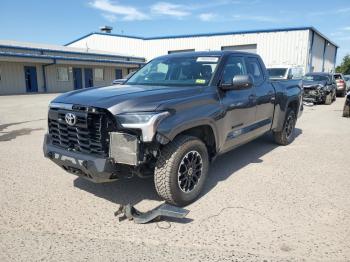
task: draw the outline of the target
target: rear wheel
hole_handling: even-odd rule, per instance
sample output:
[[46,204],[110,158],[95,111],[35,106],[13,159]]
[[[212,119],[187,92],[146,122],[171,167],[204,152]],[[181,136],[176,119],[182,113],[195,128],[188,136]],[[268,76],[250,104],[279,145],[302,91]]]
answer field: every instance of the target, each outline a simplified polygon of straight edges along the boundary
[[287,112],[282,131],[278,132],[274,132],[274,138],[276,143],[280,145],[287,145],[291,143],[294,140],[295,136],[296,112],[291,108],[288,108]]
[[197,138],[189,136],[180,136],[168,144],[163,148],[156,164],[154,180],[156,189],[160,197],[164,199],[167,202],[179,206],[187,205],[195,200],[199,195],[203,187],[208,174],[209,164],[209,159],[207,149],[204,143]]

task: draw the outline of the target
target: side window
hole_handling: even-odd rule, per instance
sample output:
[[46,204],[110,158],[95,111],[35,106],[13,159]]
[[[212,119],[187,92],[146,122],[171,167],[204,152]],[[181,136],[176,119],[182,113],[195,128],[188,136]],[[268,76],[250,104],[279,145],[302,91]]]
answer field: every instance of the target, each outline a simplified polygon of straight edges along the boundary
[[234,77],[234,76],[238,75],[242,75],[246,74],[245,71],[243,59],[242,57],[232,56],[230,56],[226,63],[226,64],[223,70],[222,83],[225,84],[231,84]]
[[253,77],[255,85],[260,85],[264,80],[264,76],[260,66],[260,63],[257,58],[249,57],[247,60],[247,72]]

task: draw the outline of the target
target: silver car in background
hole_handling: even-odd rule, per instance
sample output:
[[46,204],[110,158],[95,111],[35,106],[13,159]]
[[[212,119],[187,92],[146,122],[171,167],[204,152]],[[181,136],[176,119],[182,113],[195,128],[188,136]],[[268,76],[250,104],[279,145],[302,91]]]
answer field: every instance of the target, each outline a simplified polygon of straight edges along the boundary
[[334,78],[337,84],[337,88],[336,92],[337,96],[345,97],[347,93],[347,87],[345,79],[343,75],[344,74],[339,73],[335,73],[334,76]]
[[350,75],[346,74],[348,75],[344,75],[344,79],[346,83],[347,91],[349,91],[350,89]]

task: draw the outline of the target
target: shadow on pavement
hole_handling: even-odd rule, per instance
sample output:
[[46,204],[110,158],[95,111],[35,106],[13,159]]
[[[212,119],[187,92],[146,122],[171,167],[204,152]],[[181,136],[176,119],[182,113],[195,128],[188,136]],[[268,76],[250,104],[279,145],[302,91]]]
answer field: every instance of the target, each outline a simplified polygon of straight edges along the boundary
[[45,130],[42,128],[25,128],[9,131],[1,132],[11,126],[19,125],[21,124],[39,121],[46,120],[44,119],[35,119],[37,120],[33,120],[18,122],[3,124],[0,125],[0,142],[9,141],[14,139],[18,137],[19,136],[28,135],[32,133],[30,132],[41,130]]
[[[225,154],[219,157],[212,163],[208,179],[200,198],[201,198],[209,192],[221,181],[226,179],[242,168],[251,163],[262,163],[261,157],[278,147],[274,142],[271,134],[267,134],[251,142]],[[80,189],[88,192],[112,202],[118,204],[126,205],[127,204],[135,205],[145,199],[160,201],[163,201],[157,194],[154,185],[153,178],[142,179],[137,177],[129,179],[121,179],[115,182],[100,184],[96,184],[79,177],[74,182],[74,186]],[[296,128],[296,138],[303,133],[301,129]]]
[[[215,187],[217,183],[226,179],[242,168],[246,166],[251,163],[262,163],[263,161],[261,157],[270,152],[280,146],[274,143],[273,136],[271,133],[269,133],[261,137],[236,149],[226,153],[218,157],[212,164],[210,168],[209,176],[206,182],[206,185],[200,197],[202,197]],[[302,130],[297,128],[295,130],[295,138],[302,134]]]
[[24,128],[16,130],[15,130],[8,132],[5,133],[0,135],[0,142],[9,141],[14,139],[18,137],[19,136],[27,135],[32,134],[30,133],[34,131],[45,130],[42,128]]
[[34,122],[38,121],[47,120],[43,118],[44,119],[40,119],[25,121],[17,122],[4,124],[0,124],[0,131],[2,131],[11,126],[18,125],[26,123]]

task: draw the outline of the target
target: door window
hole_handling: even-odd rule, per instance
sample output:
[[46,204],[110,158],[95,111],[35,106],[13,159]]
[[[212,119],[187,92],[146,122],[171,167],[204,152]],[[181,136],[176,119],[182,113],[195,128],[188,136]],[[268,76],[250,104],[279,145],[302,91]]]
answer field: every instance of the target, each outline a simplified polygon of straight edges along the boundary
[[230,56],[223,70],[222,83],[225,84],[230,84],[232,83],[232,79],[237,75],[242,75],[246,74],[246,71],[244,65],[243,58],[241,57],[234,56]]
[[249,57],[247,60],[247,72],[253,77],[255,85],[260,85],[264,80],[264,76],[261,69],[260,64],[260,63],[257,58]]

